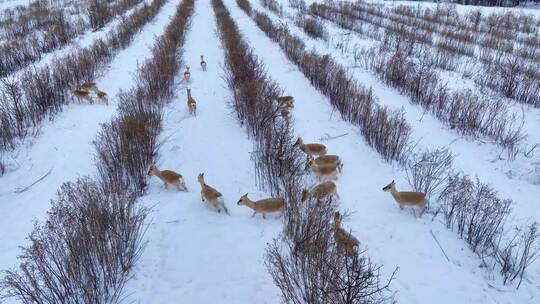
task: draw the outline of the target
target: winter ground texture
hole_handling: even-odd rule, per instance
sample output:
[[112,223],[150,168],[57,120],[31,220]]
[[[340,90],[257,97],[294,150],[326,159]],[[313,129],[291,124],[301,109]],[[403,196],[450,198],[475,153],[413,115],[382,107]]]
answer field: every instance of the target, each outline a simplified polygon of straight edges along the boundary
[[[251,217],[251,210],[235,203],[247,192],[253,200],[270,196],[257,187],[252,156],[254,146],[245,129],[237,120],[232,107],[233,94],[226,85],[224,54],[210,0],[197,0],[182,52],[183,62],[192,69],[188,80],[181,74],[176,77],[175,98],[165,107],[157,163],[158,168],[179,171],[186,181],[188,192],[178,192],[172,187],[165,188],[156,176],[149,177],[146,193],[136,202],[151,209],[144,238],[146,244],[124,291],[126,303],[279,303],[282,295],[264,264],[267,246],[283,229],[282,215]],[[345,165],[336,182],[340,196],[338,209],[351,213],[343,225],[360,240],[362,249],[376,263],[382,265],[382,279],[388,278],[397,266],[397,275],[389,287],[398,303],[540,303],[540,261],[531,264],[519,289],[514,285],[504,285],[499,274],[489,272],[481,266],[482,261],[455,232],[447,229],[442,219],[430,213],[418,219],[410,209],[400,210],[390,195],[380,189],[394,179],[401,191],[409,188],[404,169],[386,162],[365,142],[356,126],[341,118],[329,101],[286,56],[277,44],[267,37],[233,0],[226,0],[225,4],[253,52],[265,66],[270,77],[284,89],[284,95],[295,96],[295,107],[290,111],[295,132],[307,142],[319,142],[326,145],[330,154],[338,154]],[[135,86],[132,77],[140,63],[150,56],[150,46],[163,31],[181,0],[169,0],[157,16],[138,33],[129,47],[119,53],[96,83],[110,95],[110,105],[72,103],[53,120],[44,123],[38,135],[5,155],[11,167],[0,179],[0,204],[2,212],[0,223],[0,269],[9,269],[18,264],[19,246],[26,245],[35,221],[43,222],[60,186],[79,177],[96,174],[93,142],[101,125],[116,115],[116,94]],[[285,13],[285,18],[270,11],[257,0],[250,0],[252,7],[269,15],[273,21],[285,23],[292,33],[302,38],[308,48],[330,56],[347,68],[352,77],[372,89],[380,104],[404,111],[406,120],[412,127],[411,137],[419,149],[447,147],[456,157],[454,163],[456,168],[489,184],[503,197],[515,201],[508,226],[540,220],[540,150],[531,157],[518,157],[514,160],[499,159],[500,152],[495,144],[460,135],[410,101],[408,97],[385,84],[369,71],[355,65],[353,56],[333,42],[347,34],[355,45],[374,45],[378,43],[342,29],[327,20],[321,19],[331,38],[329,43],[308,36],[290,19],[298,12],[285,0],[279,0]],[[223,193],[230,216],[219,213],[201,200],[197,176],[203,172],[207,183]],[[540,112],[538,108],[521,106],[509,99],[512,109],[525,113],[524,131],[529,146],[539,142]],[[77,43],[85,46],[106,33],[113,23],[99,32],[85,34]],[[470,81],[454,75],[447,78],[458,88],[461,84],[482,92]],[[197,115],[191,115],[186,105],[188,88],[197,102]],[[433,6],[437,4],[400,1],[376,3],[387,5]],[[520,11],[540,18],[540,11],[533,9],[504,9]],[[43,65],[54,56],[62,56],[63,49],[34,63]],[[0,1],[0,9],[26,1]],[[209,68],[204,72],[199,63],[202,54]],[[471,7],[458,6],[458,12],[465,14]],[[503,9],[484,8],[487,13]]]

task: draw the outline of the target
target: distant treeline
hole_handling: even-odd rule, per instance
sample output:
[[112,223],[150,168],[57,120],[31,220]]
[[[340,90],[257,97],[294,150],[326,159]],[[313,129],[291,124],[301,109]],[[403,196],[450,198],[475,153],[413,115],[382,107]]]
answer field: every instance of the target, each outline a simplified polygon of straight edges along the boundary
[[[524,4],[529,4],[531,3],[536,4],[540,4],[540,0],[524,0],[526,1],[518,0],[436,0],[432,2],[444,2],[460,4],[467,5],[493,6],[508,7],[513,7],[518,6]],[[412,0],[415,1],[425,1],[423,0]]]

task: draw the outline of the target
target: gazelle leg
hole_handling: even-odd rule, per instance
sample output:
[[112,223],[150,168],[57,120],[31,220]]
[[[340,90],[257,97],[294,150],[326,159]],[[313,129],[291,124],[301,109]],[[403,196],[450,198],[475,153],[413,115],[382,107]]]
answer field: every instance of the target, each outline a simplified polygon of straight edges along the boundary
[[256,211],[254,211],[251,217],[253,218],[256,214]]

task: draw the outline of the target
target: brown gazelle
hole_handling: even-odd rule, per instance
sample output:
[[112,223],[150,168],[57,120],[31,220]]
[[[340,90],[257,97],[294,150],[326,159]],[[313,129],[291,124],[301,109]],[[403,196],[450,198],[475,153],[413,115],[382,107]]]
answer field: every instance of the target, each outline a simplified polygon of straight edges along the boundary
[[108,104],[108,97],[107,93],[103,91],[97,90],[96,96],[97,94],[98,99],[105,103],[107,106]]
[[78,86],[78,88],[83,90],[92,91],[96,91],[98,90],[97,85],[95,82],[86,82]]
[[320,178],[322,179],[327,178],[333,179],[337,178],[339,171],[338,167],[335,165],[322,165],[320,166],[313,163],[310,166],[311,170]]
[[290,111],[286,108],[282,108],[281,111],[281,115],[284,119],[288,120],[286,119],[289,119],[290,115]]
[[201,67],[203,71],[206,71],[207,67],[207,63],[206,62],[204,59],[203,55],[201,55],[200,58],[201,58],[200,63]]
[[71,86],[71,90],[74,95],[79,101],[79,102],[84,99],[85,100],[86,100],[92,104],[93,104],[93,100],[89,91],[81,89],[78,86],[74,85],[69,85]]
[[306,163],[306,170],[314,164],[318,166],[329,166],[329,165],[337,167],[340,172],[343,166],[343,165],[339,156],[335,155],[326,155],[320,156],[314,159],[310,156],[308,154],[308,157]]
[[187,104],[189,111],[190,114],[196,114],[196,102],[193,98],[191,94],[191,89],[187,89]]
[[289,108],[293,108],[294,106],[294,97],[290,96],[279,96],[281,97],[277,97],[276,100],[279,106],[282,107]]
[[212,187],[206,184],[204,178],[204,173],[200,173],[198,176],[198,180],[201,186],[201,198],[203,202],[206,201],[217,209],[218,213],[221,213],[222,209],[226,214],[230,215],[228,210],[225,205],[223,195],[218,191]]
[[299,137],[295,143],[294,145],[295,147],[299,147],[302,151],[309,155],[314,155],[321,156],[326,154],[327,152],[326,146],[322,144],[316,144],[318,143],[310,144],[304,144],[301,138]]
[[335,183],[331,181],[327,181],[319,184],[311,189],[311,190],[304,189],[302,193],[302,197],[301,200],[303,203],[306,199],[311,198],[319,200],[325,198],[330,197],[336,195],[339,199],[339,195],[337,193],[337,187]]
[[191,73],[190,72],[190,67],[188,66],[186,66],[186,69],[184,73],[184,77],[187,82],[190,78]]
[[422,216],[426,210],[427,206],[426,194],[421,192],[398,192],[395,186],[395,182],[394,180],[389,184],[381,189],[386,192],[390,192],[394,199],[398,204],[403,211],[405,206],[418,207],[422,210],[420,216]]
[[281,197],[264,199],[257,201],[253,201],[248,198],[248,193],[247,193],[241,197],[237,203],[237,205],[242,205],[246,206],[250,208],[254,211],[252,217],[257,213],[261,213],[264,219],[265,215],[269,213],[278,212],[283,210],[285,205],[285,200]]
[[187,187],[185,185],[184,180],[181,174],[175,172],[170,170],[164,170],[162,171],[157,168],[153,163],[151,166],[150,164],[148,171],[148,175],[154,175],[160,178],[164,183],[165,188],[167,188],[169,184],[174,186],[176,187],[178,191],[187,191]]
[[334,237],[336,244],[338,252],[344,252],[348,255],[353,256],[357,254],[358,250],[359,243],[358,239],[348,232],[344,230],[341,226],[342,216],[339,212],[335,212],[334,221]]

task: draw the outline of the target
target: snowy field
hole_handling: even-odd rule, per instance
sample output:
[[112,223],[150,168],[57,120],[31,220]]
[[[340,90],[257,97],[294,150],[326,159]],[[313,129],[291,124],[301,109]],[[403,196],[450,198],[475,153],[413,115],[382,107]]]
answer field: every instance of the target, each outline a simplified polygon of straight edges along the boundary
[[[165,188],[157,176],[148,176],[146,192],[136,203],[151,209],[144,238],[146,243],[123,293],[123,303],[280,303],[282,295],[265,266],[265,255],[268,244],[282,232],[283,216],[251,217],[252,210],[236,203],[247,192],[255,200],[270,196],[258,188],[253,157],[254,143],[236,117],[232,104],[234,97],[226,82],[224,53],[211,0],[195,0],[194,12],[180,53],[184,64],[176,78],[174,99],[164,107],[156,166],[160,169],[174,170],[184,176],[188,192],[178,192],[172,187]],[[302,72],[233,0],[223,0],[243,37],[266,68],[268,74],[284,91],[284,95],[294,96],[295,106],[291,112],[296,137],[302,137],[305,143],[319,142],[326,145],[330,154],[341,156],[344,167],[336,182],[339,195],[339,210],[351,214],[342,225],[360,240],[362,251],[377,264],[382,265],[380,277],[384,280],[399,268],[389,288],[398,303],[414,304],[445,303],[511,304],[540,303],[540,261],[534,261],[529,267],[519,289],[513,284],[504,285],[498,271],[490,272],[483,267],[480,258],[456,232],[448,230],[441,216],[436,218],[433,211],[419,218],[409,209],[401,210],[389,194],[380,189],[395,179],[399,191],[410,188],[405,170],[395,164],[386,162],[365,141],[358,127],[342,118],[326,96],[314,87]],[[0,223],[0,270],[16,268],[21,246],[29,245],[28,237],[36,222],[43,223],[61,185],[80,177],[97,175],[94,142],[102,125],[117,115],[117,94],[136,86],[134,77],[140,64],[152,55],[151,48],[156,38],[163,34],[181,0],[169,0],[160,10],[157,16],[142,28],[127,48],[119,52],[96,81],[109,96],[109,105],[72,103],[52,120],[43,122],[38,135],[25,139],[22,145],[0,154],[8,169],[0,178],[0,204],[2,216]],[[411,128],[411,139],[417,151],[446,148],[455,156],[454,168],[493,187],[500,197],[514,200],[507,228],[540,220],[540,146],[530,155],[507,159],[496,144],[488,139],[464,136],[412,101],[409,97],[387,84],[371,71],[356,65],[354,47],[378,46],[381,42],[345,29],[328,20],[317,17],[327,30],[328,41],[309,37],[293,20],[299,9],[289,6],[289,0],[281,0],[283,15],[276,14],[256,0],[250,0],[252,8],[267,14],[272,21],[286,25],[290,32],[303,40],[307,49],[329,56],[347,68],[352,78],[372,89],[378,104],[402,111]],[[510,98],[504,98],[511,112],[523,115],[524,148],[540,144],[540,108],[522,104]],[[106,36],[121,20],[117,17],[98,32],[86,32],[69,45],[48,54],[31,65],[38,67],[64,55],[72,49],[88,46],[95,40]],[[203,172],[207,182],[223,194],[230,216],[218,212],[202,201],[197,176]],[[476,94],[501,98],[496,92],[482,89],[458,72],[438,71],[455,91],[466,87]],[[493,8],[456,5],[457,13],[464,14],[477,7],[486,13],[514,12],[534,15],[540,28],[540,8]],[[436,3],[404,1],[370,1],[378,5],[391,6],[436,7]],[[188,88],[197,102],[197,115],[191,115],[186,105]],[[0,0],[0,10],[29,2],[16,0]],[[202,54],[209,68],[204,72],[199,64]],[[191,68],[191,78],[184,79],[185,65]],[[14,299],[7,299],[5,303],[20,303]],[[18,77],[20,71],[10,76]]]

